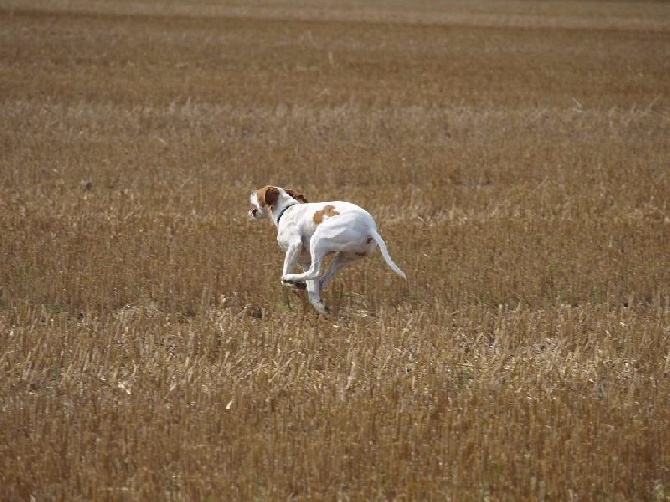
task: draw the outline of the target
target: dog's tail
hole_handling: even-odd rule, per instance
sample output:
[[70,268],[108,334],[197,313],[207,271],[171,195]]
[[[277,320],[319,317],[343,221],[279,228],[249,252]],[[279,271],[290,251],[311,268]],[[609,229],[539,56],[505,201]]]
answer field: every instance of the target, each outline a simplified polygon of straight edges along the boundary
[[383,257],[388,266],[396,273],[403,278],[406,279],[406,274],[394,263],[389,254],[388,250],[384,241],[380,235],[376,230],[372,229],[370,232],[370,236],[375,240],[379,247]]

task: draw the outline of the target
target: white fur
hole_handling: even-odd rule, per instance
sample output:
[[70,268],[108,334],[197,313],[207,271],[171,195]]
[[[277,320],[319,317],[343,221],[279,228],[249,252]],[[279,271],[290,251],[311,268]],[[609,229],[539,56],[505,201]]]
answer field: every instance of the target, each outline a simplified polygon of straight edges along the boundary
[[[367,211],[352,203],[341,201],[310,203],[301,203],[285,190],[277,187],[266,187],[252,192],[250,200],[254,208],[249,211],[249,216],[255,219],[270,218],[277,227],[278,232],[277,239],[280,246],[286,251],[282,274],[282,284],[292,287],[306,287],[310,301],[318,312],[326,313],[327,309],[320,298],[320,292],[339,270],[370,254],[378,245],[386,263],[397,274],[406,279],[405,273],[392,261],[382,237],[378,233],[374,219]],[[327,270],[322,274],[322,267],[325,257],[331,253],[335,254]],[[271,205],[260,199],[265,196],[267,189],[272,191],[274,201]],[[300,265],[304,273],[292,273],[296,265]]]

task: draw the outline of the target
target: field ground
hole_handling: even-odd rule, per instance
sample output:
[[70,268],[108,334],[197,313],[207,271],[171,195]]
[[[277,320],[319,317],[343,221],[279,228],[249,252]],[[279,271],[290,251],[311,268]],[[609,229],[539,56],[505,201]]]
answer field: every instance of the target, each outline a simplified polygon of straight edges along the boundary
[[[286,0],[216,4],[203,1],[9,0],[0,5],[0,481],[6,500],[245,500],[249,499],[410,500],[670,500],[670,19],[670,5],[663,2],[398,1]],[[248,193],[268,183],[301,189],[310,200],[348,199],[374,213],[393,258],[409,275],[404,283],[376,255],[339,276],[324,294],[335,315],[324,319],[279,284],[282,256],[272,226],[247,220]]]

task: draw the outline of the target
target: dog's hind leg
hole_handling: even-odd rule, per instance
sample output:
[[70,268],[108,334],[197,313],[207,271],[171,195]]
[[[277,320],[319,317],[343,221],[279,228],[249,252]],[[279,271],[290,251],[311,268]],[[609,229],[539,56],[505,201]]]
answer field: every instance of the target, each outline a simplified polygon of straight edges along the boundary
[[327,270],[320,279],[320,286],[322,290],[332,279],[336,273],[340,271],[343,268],[363,258],[366,255],[352,252],[339,252],[331,261]]
[[317,280],[309,280],[306,282],[307,286],[307,290],[308,298],[310,302],[317,311],[322,314],[328,314],[329,310],[328,309],[320,298],[320,286],[318,278]]

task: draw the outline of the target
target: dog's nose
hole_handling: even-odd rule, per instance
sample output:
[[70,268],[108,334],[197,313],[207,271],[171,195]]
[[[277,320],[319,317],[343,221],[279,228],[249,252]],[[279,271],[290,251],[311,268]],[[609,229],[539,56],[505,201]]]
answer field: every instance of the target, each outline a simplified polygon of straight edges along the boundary
[[250,217],[255,218],[258,210],[255,208],[250,210],[249,211],[248,213]]

